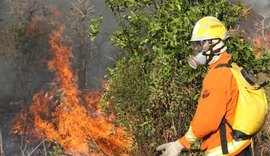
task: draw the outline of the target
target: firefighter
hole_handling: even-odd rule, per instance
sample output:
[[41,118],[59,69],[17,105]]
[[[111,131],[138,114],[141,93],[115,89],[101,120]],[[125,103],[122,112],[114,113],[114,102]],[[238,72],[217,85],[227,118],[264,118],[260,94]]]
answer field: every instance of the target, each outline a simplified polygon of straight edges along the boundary
[[[221,155],[238,156],[251,156],[251,151],[250,147],[251,141],[250,139],[238,141],[234,140],[231,134],[232,131],[228,124],[224,124],[224,129],[226,130],[226,134],[221,133],[220,126],[224,117],[231,126],[234,120],[238,94],[239,94],[236,81],[229,68],[214,68],[221,64],[226,64],[231,60],[230,55],[226,52],[227,48],[225,44],[225,41],[227,37],[227,29],[221,21],[216,18],[211,16],[207,16],[202,18],[196,23],[192,33],[191,42],[191,46],[195,53],[195,55],[189,58],[188,62],[191,67],[195,69],[200,65],[207,65],[209,70],[204,79],[199,101],[197,107],[196,111],[188,130],[185,135],[178,140],[161,145],[156,148],[156,151],[162,153],[161,156],[177,156],[183,148],[191,148],[192,144],[199,140],[202,140],[201,149],[205,154],[207,156],[217,156]],[[225,143],[221,144],[221,136],[226,139]]]

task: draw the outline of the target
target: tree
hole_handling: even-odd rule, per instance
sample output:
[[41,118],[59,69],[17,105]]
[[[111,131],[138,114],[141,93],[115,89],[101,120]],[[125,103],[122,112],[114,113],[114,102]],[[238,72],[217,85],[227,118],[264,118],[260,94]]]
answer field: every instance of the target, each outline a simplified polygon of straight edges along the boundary
[[[185,0],[166,1],[158,0],[131,1],[127,0],[106,0],[107,4],[119,19],[120,28],[112,35],[112,39],[116,46],[120,47],[125,54],[125,56],[119,60],[114,68],[109,70],[108,84],[103,97],[103,101],[110,101],[109,105],[104,104],[108,111],[117,114],[117,123],[126,125],[133,133],[135,139],[134,150],[135,155],[139,153],[146,155],[153,155],[153,148],[162,142],[175,140],[186,131],[195,109],[198,98],[202,80],[205,72],[205,68],[201,68],[195,71],[188,66],[186,59],[192,52],[189,42],[192,30],[197,20],[206,15],[211,15],[223,20],[227,28],[234,29],[236,21],[247,15],[245,7],[239,4],[232,4],[226,0],[213,0],[205,1],[197,0],[193,1]],[[255,74],[259,72],[263,64],[260,60],[255,60],[255,56],[251,45],[245,41],[243,37],[239,34],[231,37],[227,42],[229,51],[238,63],[252,70]]]
[[88,24],[90,21],[90,16],[93,12],[93,6],[91,6],[90,1],[86,0],[79,1],[73,0],[71,1],[72,7],[69,16],[66,16],[68,20],[68,24],[71,28],[79,40],[79,44],[75,48],[78,49],[78,54],[77,69],[79,77],[79,87],[82,89],[86,89],[87,85],[88,71],[89,67],[89,61],[93,56],[92,51],[93,53],[93,49],[91,49],[92,44],[89,44],[89,37]]
[[9,15],[16,19],[12,22],[11,27],[6,28],[4,33],[6,38],[2,44],[5,50],[1,55],[8,59],[5,59],[10,61],[10,66],[13,67],[18,82],[18,86],[14,88],[18,89],[21,97],[24,101],[24,104],[29,104],[32,98],[33,93],[39,88],[41,84],[37,81],[44,81],[44,79],[39,79],[38,75],[46,73],[46,66],[45,61],[48,56],[47,52],[49,48],[48,41],[48,35],[52,27],[49,23],[50,19],[47,15],[52,14],[53,10],[52,6],[47,6],[43,3],[38,0],[23,1],[19,1],[15,0],[13,1],[9,1],[11,7]]
[[[89,73],[90,67],[96,59],[98,59],[98,54],[94,53],[94,49],[97,47],[94,47],[94,42],[96,38],[99,33],[99,27],[103,19],[103,17],[95,18],[93,14],[94,14],[94,7],[89,0],[83,0],[79,1],[75,0],[72,0],[71,3],[72,6],[69,13],[66,17],[68,21],[67,27],[68,25],[74,33],[75,42],[75,45],[73,46],[75,51],[78,55],[78,58],[76,62],[76,70],[78,74],[79,82],[79,87],[82,89],[87,89],[88,86],[89,88]],[[75,39],[78,38],[78,40]]]

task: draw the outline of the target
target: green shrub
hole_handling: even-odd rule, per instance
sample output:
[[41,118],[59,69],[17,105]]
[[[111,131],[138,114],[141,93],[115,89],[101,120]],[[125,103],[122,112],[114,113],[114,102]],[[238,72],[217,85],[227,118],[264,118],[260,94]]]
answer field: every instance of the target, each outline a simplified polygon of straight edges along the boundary
[[[183,135],[187,129],[196,107],[199,95],[202,80],[206,71],[204,67],[195,70],[191,69],[187,63],[186,59],[192,52],[189,42],[195,22],[204,16],[211,15],[216,17],[223,21],[227,28],[233,28],[236,20],[238,20],[245,16],[242,6],[229,3],[227,0],[207,0],[209,1],[195,0],[154,1],[148,0],[139,1],[119,0],[107,0],[107,3],[119,18],[120,29],[113,34],[112,41],[124,51],[125,56],[118,61],[113,69],[109,69],[108,82],[109,84],[104,93],[103,97],[103,101],[110,101],[110,105],[104,105],[107,111],[115,114],[117,123],[127,126],[134,136],[134,150],[135,154],[142,153],[145,155],[153,155],[154,148],[161,143],[174,140]],[[245,65],[248,69],[252,69],[255,74],[259,72],[266,62],[262,63],[261,59],[255,59],[251,44],[244,41],[242,37],[235,36],[228,40],[228,51],[238,63]],[[269,69],[265,69],[264,72],[269,72]]]

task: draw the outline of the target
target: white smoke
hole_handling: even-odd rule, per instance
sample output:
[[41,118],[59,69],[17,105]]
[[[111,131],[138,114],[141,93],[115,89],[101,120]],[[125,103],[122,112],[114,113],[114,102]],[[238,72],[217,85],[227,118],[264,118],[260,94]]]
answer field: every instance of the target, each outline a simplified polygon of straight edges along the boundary
[[263,12],[268,11],[269,13],[270,9],[269,11],[270,3],[270,1],[268,0],[247,0],[247,2],[253,9],[257,11],[261,11]]

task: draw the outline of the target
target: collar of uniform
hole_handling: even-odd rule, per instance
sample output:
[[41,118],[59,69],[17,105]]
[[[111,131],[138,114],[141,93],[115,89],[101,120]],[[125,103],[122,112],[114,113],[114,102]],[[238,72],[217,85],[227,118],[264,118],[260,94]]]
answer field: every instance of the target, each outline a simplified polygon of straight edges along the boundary
[[210,70],[211,69],[215,68],[218,64],[223,64],[228,63],[231,58],[229,54],[227,52],[223,52],[217,62],[214,63],[209,66]]

